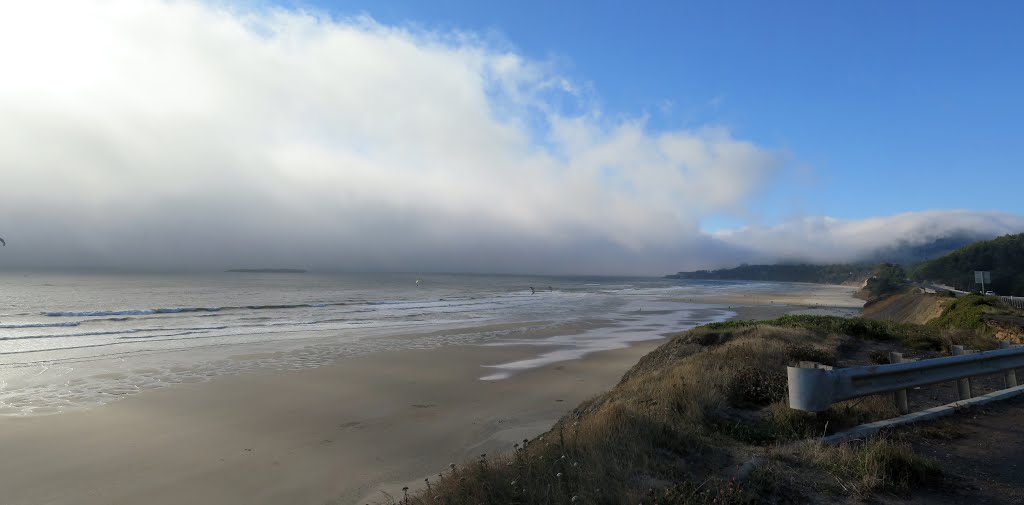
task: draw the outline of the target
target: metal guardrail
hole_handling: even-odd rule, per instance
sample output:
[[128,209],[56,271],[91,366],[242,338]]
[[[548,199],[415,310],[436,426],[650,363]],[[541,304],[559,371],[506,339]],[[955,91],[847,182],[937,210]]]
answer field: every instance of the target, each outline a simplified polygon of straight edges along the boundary
[[[957,294],[958,296],[973,293],[978,293],[978,291],[967,291],[959,290],[953,287],[946,285],[934,283],[915,283],[915,285],[927,291],[929,289],[934,289],[950,291]],[[998,296],[999,299],[1011,306],[1017,308],[1024,309],[1024,297],[1012,296]]]
[[1003,372],[1007,387],[1017,386],[1015,368],[1024,368],[1024,347],[1012,347],[1004,341],[1000,349],[986,352],[966,351],[960,346],[954,346],[954,356],[916,361],[908,361],[885,365],[861,366],[838,369],[812,362],[801,362],[799,367],[787,367],[790,408],[806,411],[822,411],[837,402],[875,394],[895,392],[897,403],[902,413],[906,413],[906,401],[905,390],[915,387],[956,380],[961,401],[970,398],[969,377]]
[[1009,305],[1015,308],[1024,309],[1024,297],[1006,296],[999,296],[1000,300]]

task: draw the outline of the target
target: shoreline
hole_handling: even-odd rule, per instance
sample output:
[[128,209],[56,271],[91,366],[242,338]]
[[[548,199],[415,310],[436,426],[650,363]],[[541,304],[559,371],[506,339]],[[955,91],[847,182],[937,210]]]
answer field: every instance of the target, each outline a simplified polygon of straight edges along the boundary
[[533,349],[455,346],[442,349],[387,351],[313,369],[286,371],[267,370],[157,390],[89,410],[34,417],[0,418],[0,448],[19,457],[0,460],[0,485],[5,491],[5,504],[64,503],[89,504],[170,503],[356,503],[383,486],[441,472],[451,462],[510,448],[513,442],[545,431],[567,410],[615,384],[626,369],[664,340],[642,342],[626,349],[591,354],[582,359],[526,371],[501,381],[479,381],[481,368],[475,363],[533,355]]
[[[0,418],[0,448],[17,457],[0,460],[0,483],[7,504],[66,503],[84,504],[175,503],[362,503],[385,500],[381,490],[400,498],[402,485],[417,486],[453,462],[510,449],[513,442],[545,432],[560,417],[586,399],[612,387],[639,358],[665,341],[664,337],[518,372],[503,380],[483,381],[489,363],[504,363],[538,356],[537,346],[452,345],[433,349],[390,350],[337,360],[333,364],[301,370],[261,370],[153,390],[96,408],[47,416]],[[677,300],[717,305],[736,313],[731,319],[763,319],[806,310],[850,310],[861,301],[847,301],[834,309],[822,303],[854,289],[818,289],[820,303],[807,293],[786,298],[812,303],[774,304],[785,297],[772,293],[766,305],[762,295]]]

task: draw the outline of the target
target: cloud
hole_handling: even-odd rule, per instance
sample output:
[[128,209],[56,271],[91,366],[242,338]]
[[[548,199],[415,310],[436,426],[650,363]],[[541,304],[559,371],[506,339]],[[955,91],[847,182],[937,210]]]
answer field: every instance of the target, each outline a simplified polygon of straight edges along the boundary
[[736,212],[786,163],[783,154],[734,137],[724,128],[651,132],[642,118],[608,119],[586,92],[590,85],[574,83],[549,66],[470,33],[436,32],[382,25],[367,17],[344,18],[275,8],[241,8],[187,1],[28,2],[0,7],[0,61],[4,62],[4,79],[0,80],[0,163],[5,189],[0,205],[3,232],[11,243],[0,260],[2,267],[220,268],[243,265],[289,265],[350,270],[364,269],[654,273],[674,265],[682,251],[698,252],[718,246],[697,231],[699,220],[707,214]]
[[625,117],[602,110],[592,85],[562,76],[555,64],[530,59],[504,44],[468,32],[436,31],[383,25],[368,17],[334,18],[321,13],[190,1],[49,1],[6,3],[0,9],[0,182],[0,233],[10,242],[0,255],[0,268],[218,269],[247,266],[292,266],[312,269],[647,274],[778,258],[835,259],[894,239],[962,225],[987,230],[1021,230],[1020,218],[998,214],[926,213],[858,221],[811,218],[768,228],[751,228],[710,235],[700,232],[699,221],[711,215],[750,215],[745,205],[788,166],[788,154],[735,137],[728,129],[711,125],[690,129],[653,131],[642,117]]
[[941,238],[960,235],[982,238],[990,238],[1004,234],[1024,232],[1024,217],[1000,212],[986,212],[962,210],[933,210],[854,220],[846,220],[827,217],[806,217],[767,227],[751,227],[717,232],[712,236],[722,243],[747,252],[738,254],[747,256],[750,262],[773,262],[783,260],[818,262],[834,262],[855,261],[871,257],[875,252],[899,245],[924,245]]

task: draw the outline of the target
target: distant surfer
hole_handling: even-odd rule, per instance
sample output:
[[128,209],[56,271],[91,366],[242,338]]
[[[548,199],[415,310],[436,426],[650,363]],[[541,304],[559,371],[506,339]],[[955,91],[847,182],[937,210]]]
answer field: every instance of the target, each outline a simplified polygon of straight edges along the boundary
[[536,292],[536,291],[531,285],[530,290],[531,290],[531,294],[535,294]]
[[550,286],[548,286],[549,291],[553,291],[553,288]]

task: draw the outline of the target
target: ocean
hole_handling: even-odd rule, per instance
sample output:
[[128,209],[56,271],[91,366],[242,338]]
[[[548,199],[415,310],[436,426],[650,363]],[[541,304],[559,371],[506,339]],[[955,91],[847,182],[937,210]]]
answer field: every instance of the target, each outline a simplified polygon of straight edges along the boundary
[[706,293],[788,289],[780,284],[640,278],[511,276],[507,275],[417,274],[224,273],[180,275],[2,273],[0,282],[0,415],[39,415],[97,406],[124,396],[171,384],[204,381],[213,377],[259,369],[300,369],[324,365],[342,358],[395,349],[429,349],[453,345],[512,345],[536,348],[536,357],[511,363],[481,363],[480,380],[501,380],[523,370],[619,347],[734,316],[727,307],[687,301]]

